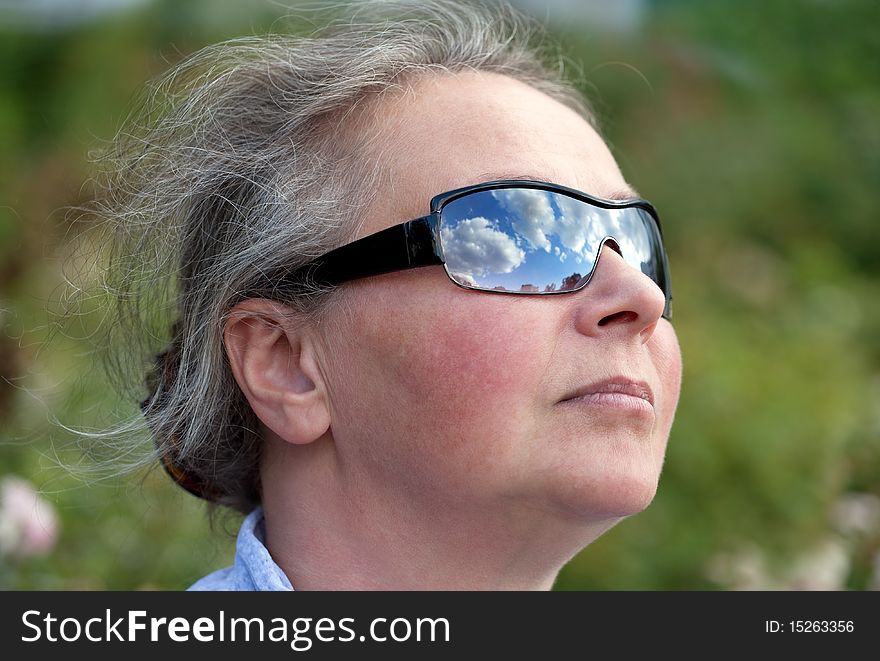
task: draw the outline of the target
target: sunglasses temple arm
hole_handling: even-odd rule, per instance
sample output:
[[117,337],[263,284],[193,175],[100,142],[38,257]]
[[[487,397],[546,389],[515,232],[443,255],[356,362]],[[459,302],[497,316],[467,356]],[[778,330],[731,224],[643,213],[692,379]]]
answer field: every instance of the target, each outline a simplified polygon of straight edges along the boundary
[[306,279],[317,284],[333,285],[352,280],[417,267],[443,264],[439,244],[438,214],[430,214],[367,236],[336,249],[306,265],[286,278],[296,282]]
[[403,225],[405,231],[408,254],[409,268],[442,264],[445,262],[440,239],[439,222],[439,213],[434,213],[409,221]]

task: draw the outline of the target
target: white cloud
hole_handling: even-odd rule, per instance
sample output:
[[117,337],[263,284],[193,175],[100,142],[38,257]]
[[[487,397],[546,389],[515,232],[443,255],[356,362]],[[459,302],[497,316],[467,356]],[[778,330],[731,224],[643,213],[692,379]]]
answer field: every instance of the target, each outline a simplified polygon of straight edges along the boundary
[[553,196],[559,209],[558,214],[553,208],[550,201],[552,194],[538,189],[502,189],[491,192],[499,204],[509,212],[514,219],[512,223],[513,228],[527,239],[534,248],[557,254],[564,253],[555,251],[549,235],[555,235],[562,247],[575,253],[581,253],[587,245],[596,245],[606,234],[600,230],[602,225],[598,216],[604,212],[567,196],[559,195]]
[[[556,200],[562,214],[557,223],[557,233],[562,244],[568,249],[576,253],[581,253],[586,246],[595,246],[606,234],[602,229],[602,223],[599,216],[603,211],[590,206],[575,199],[565,196],[558,196]],[[586,257],[590,258],[594,256],[590,253],[585,253]]]
[[552,245],[546,234],[554,232],[555,216],[547,192],[536,189],[499,189],[491,191],[493,196],[515,219],[512,224],[513,228],[528,240],[535,249],[542,249],[549,253]]
[[525,257],[525,252],[519,248],[511,237],[493,227],[485,217],[475,217],[462,220],[453,227],[445,226],[441,228],[444,255],[450,270],[466,277],[483,275],[487,272],[500,273],[509,273],[522,263]]
[[651,250],[649,234],[644,225],[645,219],[641,218],[643,213],[635,209],[617,210],[612,216],[612,227],[609,233],[617,237],[624,257],[631,263],[638,264],[649,261],[651,254]]

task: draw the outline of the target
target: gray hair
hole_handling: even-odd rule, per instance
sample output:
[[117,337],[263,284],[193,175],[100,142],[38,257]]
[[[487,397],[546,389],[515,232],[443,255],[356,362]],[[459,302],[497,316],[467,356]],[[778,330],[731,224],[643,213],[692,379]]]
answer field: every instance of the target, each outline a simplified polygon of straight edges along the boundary
[[276,35],[235,39],[201,49],[150,86],[140,107],[101,159],[103,191],[97,211],[113,236],[109,265],[103,276],[103,287],[115,302],[110,330],[110,373],[123,393],[139,402],[144,396],[144,378],[158,349],[171,343],[158,359],[140,415],[126,423],[124,432],[150,432],[156,451],[139,463],[161,461],[194,481],[210,500],[246,512],[260,502],[259,460],[261,443],[258,421],[233,378],[223,347],[222,333],[231,308],[246,297],[279,299],[307,321],[315,321],[333,303],[332,289],[273,292],[267,273],[297,267],[350,239],[358,228],[355,220],[371,199],[382,163],[370,149],[376,127],[366,126],[357,112],[389,91],[404,90],[420,77],[467,71],[496,72],[522,81],[576,110],[592,124],[592,114],[573,84],[564,78],[561,58],[540,27],[505,4],[479,5],[450,0],[430,0],[423,2],[360,2],[343,18],[308,36]]

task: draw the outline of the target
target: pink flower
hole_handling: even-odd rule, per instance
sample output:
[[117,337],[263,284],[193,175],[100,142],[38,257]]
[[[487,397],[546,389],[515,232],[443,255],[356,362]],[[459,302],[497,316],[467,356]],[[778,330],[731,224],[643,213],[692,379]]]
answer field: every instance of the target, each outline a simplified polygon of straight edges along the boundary
[[44,554],[51,550],[58,538],[59,530],[58,518],[52,505],[38,494],[31,483],[23,479],[11,476],[0,479],[0,556],[5,555],[21,558]]

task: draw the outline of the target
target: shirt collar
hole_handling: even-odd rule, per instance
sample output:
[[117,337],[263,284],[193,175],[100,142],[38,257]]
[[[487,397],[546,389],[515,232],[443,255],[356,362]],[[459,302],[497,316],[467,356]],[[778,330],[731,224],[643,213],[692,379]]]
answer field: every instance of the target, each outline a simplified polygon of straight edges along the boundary
[[189,590],[282,591],[290,591],[294,589],[288,577],[274,561],[265,545],[265,521],[262,508],[258,506],[244,518],[237,537],[235,558],[233,566],[215,572],[197,581]]

